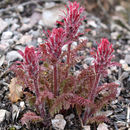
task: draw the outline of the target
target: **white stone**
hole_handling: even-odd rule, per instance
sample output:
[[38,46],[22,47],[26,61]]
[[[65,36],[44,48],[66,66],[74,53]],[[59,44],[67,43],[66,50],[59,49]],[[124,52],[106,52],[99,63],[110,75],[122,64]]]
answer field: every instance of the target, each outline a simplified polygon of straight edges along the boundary
[[55,6],[55,2],[46,2],[44,5],[45,8],[51,8]]
[[17,9],[19,12],[23,12],[24,11],[24,7],[21,5],[20,4],[17,8]]
[[108,130],[108,128],[106,124],[105,123],[101,123],[101,125],[100,123],[97,129],[98,130]]
[[3,32],[1,39],[4,40],[10,39],[12,37],[13,33],[10,31],[5,31],[7,32]]
[[8,110],[0,109],[0,123],[2,123],[5,119],[6,118],[8,120],[10,116],[10,112],[6,111]]
[[125,62],[128,64],[130,64],[130,54],[127,54],[125,57]]
[[88,19],[87,24],[95,28],[97,28],[97,25],[95,21],[93,20],[89,20]]
[[22,101],[20,102],[20,106],[23,110],[25,108],[25,104],[24,101]]
[[61,19],[60,15],[64,15],[62,11],[60,10],[64,10],[65,12],[65,8],[66,9],[64,5],[58,5],[60,6],[56,6],[52,8],[47,8],[49,9],[44,8],[42,12],[43,12],[42,15],[42,21],[44,26],[50,27],[54,27],[55,25],[57,20],[61,20]]
[[17,58],[22,59],[22,56],[16,51],[11,51],[9,52],[8,52],[6,57],[7,61],[11,62],[12,61],[16,60]]
[[87,126],[83,126],[83,130],[91,130],[90,126],[88,124]]
[[0,35],[5,29],[6,27],[7,29],[8,23],[4,21],[4,20],[0,18]]
[[52,121],[52,125],[55,130],[64,130],[66,123],[66,122],[63,117],[63,115],[59,114],[57,115],[56,115],[54,119],[50,120]]

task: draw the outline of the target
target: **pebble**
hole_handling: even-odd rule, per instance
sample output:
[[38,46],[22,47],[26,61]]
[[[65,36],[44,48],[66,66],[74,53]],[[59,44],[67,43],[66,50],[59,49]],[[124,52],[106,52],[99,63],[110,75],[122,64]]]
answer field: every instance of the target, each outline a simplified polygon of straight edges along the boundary
[[51,8],[55,6],[55,2],[46,2],[44,5],[45,8]]
[[60,10],[64,10],[65,12],[65,8],[66,9],[64,5],[60,4],[61,5],[55,6],[52,8],[46,8],[48,9],[44,8],[42,12],[43,12],[42,15],[42,21],[44,26],[50,27],[54,27],[56,23],[57,20],[61,20],[60,14],[61,15],[63,15],[63,12]]
[[5,119],[9,120],[10,114],[11,113],[6,110],[2,109],[0,109],[0,123],[2,123]]
[[16,51],[10,51],[9,53],[8,51],[6,58],[8,62],[14,61],[14,60],[18,59],[22,59],[22,56]]
[[90,125],[86,125],[88,126],[83,126],[83,130],[91,130]]
[[34,36],[27,34],[23,36],[22,36],[18,42],[17,40],[17,44],[27,45],[31,43],[32,41],[32,37]]
[[13,121],[18,118],[20,110],[15,104],[12,104],[12,117]]
[[87,23],[88,25],[93,27],[96,28],[98,27],[96,26],[98,26],[94,20],[88,20]]
[[119,37],[120,33],[118,32],[112,32],[111,35],[112,39],[116,39],[115,40]]
[[88,65],[92,65],[92,64],[94,60],[94,58],[92,57],[88,57],[85,59],[85,63]]
[[73,114],[71,114],[65,117],[66,120],[70,120],[74,118],[76,116]]
[[130,54],[127,54],[125,57],[125,62],[130,65]]
[[20,5],[17,7],[17,9],[19,12],[23,12],[24,10],[24,6]]
[[11,38],[13,34],[11,31],[5,31],[7,32],[3,32],[1,39],[3,40],[7,40]]
[[[0,20],[0,34],[7,28],[8,24],[9,23],[5,22],[1,17]],[[1,25],[2,25],[2,26],[1,27]]]
[[17,30],[20,26],[19,24],[14,23],[11,27],[11,31],[13,31]]
[[108,130],[108,128],[107,124],[103,123],[99,124],[99,125],[97,129],[98,130]]
[[63,117],[63,115],[59,114],[57,115],[56,115],[54,119],[51,120],[53,128],[56,130],[64,130],[66,123],[66,122]]

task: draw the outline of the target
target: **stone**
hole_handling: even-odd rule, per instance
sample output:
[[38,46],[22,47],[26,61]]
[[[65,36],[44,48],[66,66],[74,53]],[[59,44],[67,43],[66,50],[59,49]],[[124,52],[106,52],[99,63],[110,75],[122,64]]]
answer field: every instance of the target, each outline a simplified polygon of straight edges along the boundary
[[56,130],[64,130],[66,123],[66,122],[63,117],[63,115],[59,114],[57,115],[56,115],[54,119],[51,120],[53,128]]
[[125,62],[130,65],[130,54],[127,54],[125,57]]
[[46,2],[44,5],[45,8],[51,8],[55,6],[55,2]]
[[20,108],[21,106],[22,110],[25,108],[25,104],[24,101],[21,101],[20,104]]
[[94,60],[94,58],[92,57],[88,57],[85,59],[85,63],[88,65],[92,65],[92,64]]
[[87,126],[83,126],[83,130],[91,130],[90,126],[88,124]]
[[13,121],[18,118],[20,110],[15,104],[12,104],[12,117]]
[[108,128],[107,124],[103,123],[99,124],[99,125],[97,129],[98,130],[108,130]]
[[64,10],[65,12],[66,9],[64,5],[62,4],[60,4],[51,8],[46,8],[48,9],[45,8],[43,9],[42,14],[42,21],[44,26],[50,27],[54,27],[56,23],[57,20],[61,20],[60,14],[61,15],[63,15],[63,12],[60,10]]
[[16,43],[18,44],[27,45],[31,43],[32,41],[32,37],[34,36],[27,34],[23,36],[22,36],[18,42]]
[[17,30],[20,26],[19,24],[14,23],[11,27],[11,31],[13,31]]
[[24,6],[20,5],[17,7],[17,9],[19,12],[23,12],[24,10]]
[[97,26],[98,26],[94,20],[89,20],[88,19],[87,24],[92,27],[97,28]]
[[[4,21],[4,20],[0,18],[0,34],[7,28],[8,24],[8,23]],[[1,27],[1,25],[2,25],[2,26]]]
[[14,60],[18,59],[22,59],[22,56],[16,51],[10,51],[9,53],[8,51],[6,58],[8,62],[14,61]]
[[7,40],[11,38],[13,34],[11,31],[5,31],[7,32],[3,32],[1,39],[3,40]]
[[112,32],[111,35],[112,39],[116,39],[115,40],[120,36],[120,33],[118,32]]
[[74,118],[76,116],[73,114],[71,114],[65,117],[66,120],[70,120]]
[[9,120],[10,114],[11,113],[6,110],[2,109],[0,109],[0,123],[2,123],[5,119],[8,120]]

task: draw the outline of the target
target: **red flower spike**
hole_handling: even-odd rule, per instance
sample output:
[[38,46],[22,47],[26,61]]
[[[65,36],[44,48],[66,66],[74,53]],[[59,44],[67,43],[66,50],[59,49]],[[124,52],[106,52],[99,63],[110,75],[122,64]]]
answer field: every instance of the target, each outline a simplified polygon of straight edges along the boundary
[[100,45],[99,43],[97,49],[96,53],[93,54],[94,59],[95,58],[94,62],[95,70],[97,73],[101,73],[105,74],[107,73],[107,69],[108,67],[116,65],[116,66],[119,65],[113,62],[111,62],[112,59],[114,55],[112,54],[113,52],[112,44],[107,40],[109,39],[103,38],[100,43]]
[[24,54],[22,51],[19,51],[19,52],[23,58],[23,62],[19,62],[19,64],[22,64],[18,67],[24,69],[24,71],[27,71],[30,77],[36,77],[39,71],[39,52],[35,52],[35,51],[34,47],[28,48],[30,47],[26,47],[25,50]]
[[49,35],[48,39],[46,41],[46,43],[45,43],[48,54],[50,54],[52,59],[55,61],[57,61],[60,56],[62,51],[62,47],[66,44],[67,44],[65,41],[65,36],[64,29],[62,28],[54,28],[50,34]]
[[69,4],[67,8],[66,6],[67,12],[66,14],[64,11],[65,16],[63,17],[64,23],[58,21],[57,23],[61,24],[64,28],[65,29],[65,33],[68,39],[74,40],[72,39],[77,39],[77,36],[80,35],[79,33],[77,34],[79,27],[82,23],[82,21],[86,18],[83,16],[81,16],[84,10],[84,9],[83,7],[79,7],[79,2],[78,4],[75,0],[75,2],[71,3],[73,2],[69,2]]

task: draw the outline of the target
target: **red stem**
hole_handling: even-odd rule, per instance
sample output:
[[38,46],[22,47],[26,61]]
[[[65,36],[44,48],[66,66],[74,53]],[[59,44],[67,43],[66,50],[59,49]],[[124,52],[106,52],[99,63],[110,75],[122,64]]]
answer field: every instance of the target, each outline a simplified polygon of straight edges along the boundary
[[58,94],[58,86],[57,82],[58,72],[57,67],[57,63],[56,63],[52,66],[54,67],[53,76],[54,88],[54,96],[55,98]]
[[[42,117],[44,118],[45,114],[44,106],[45,108],[44,102],[42,103],[42,102],[38,104],[40,105],[36,105],[36,107],[39,111],[41,116]],[[38,99],[40,95],[38,84],[38,80],[37,75],[34,79],[34,83],[36,96],[36,99]]]
[[[97,88],[97,87],[99,83],[100,77],[102,75],[98,74],[96,78],[91,91],[88,97],[88,98],[93,104],[94,101]],[[87,119],[88,119],[90,115],[90,110],[91,112],[90,107],[86,107],[86,108],[83,118],[83,124],[86,125]]]
[[70,60],[70,52],[71,44],[68,45],[68,49],[67,60],[67,64],[69,64]]
[[[70,52],[71,44],[69,44],[68,47],[67,60],[67,65],[71,64],[70,63]],[[66,78],[68,75],[68,69],[66,72]]]

